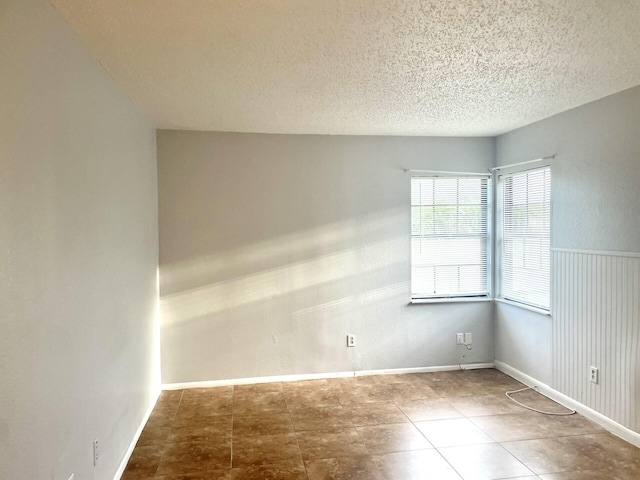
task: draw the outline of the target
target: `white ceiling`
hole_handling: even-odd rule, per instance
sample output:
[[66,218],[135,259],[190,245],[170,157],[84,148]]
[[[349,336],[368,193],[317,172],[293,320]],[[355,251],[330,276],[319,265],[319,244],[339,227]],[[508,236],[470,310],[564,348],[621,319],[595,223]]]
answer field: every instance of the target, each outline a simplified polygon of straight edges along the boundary
[[249,132],[340,134],[433,135],[496,135],[622,90],[640,84],[640,1],[634,0],[168,0],[51,0],[82,40],[126,92],[159,128]]

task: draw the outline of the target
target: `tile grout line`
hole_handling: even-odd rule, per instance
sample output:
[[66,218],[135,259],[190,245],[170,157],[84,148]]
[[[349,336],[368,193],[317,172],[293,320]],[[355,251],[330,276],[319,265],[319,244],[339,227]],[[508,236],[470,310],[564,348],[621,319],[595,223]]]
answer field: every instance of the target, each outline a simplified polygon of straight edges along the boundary
[[231,434],[230,457],[230,464],[229,468],[230,474],[232,473],[233,465],[234,441],[235,411],[235,402],[236,386],[232,384],[231,413]]
[[307,469],[306,463],[304,462],[304,458],[302,457],[302,453],[295,425],[292,420],[291,411],[285,395],[284,394],[284,388],[282,393],[284,402],[287,409],[287,413],[289,417],[293,431],[294,436],[302,464],[307,480],[309,480],[309,475]]

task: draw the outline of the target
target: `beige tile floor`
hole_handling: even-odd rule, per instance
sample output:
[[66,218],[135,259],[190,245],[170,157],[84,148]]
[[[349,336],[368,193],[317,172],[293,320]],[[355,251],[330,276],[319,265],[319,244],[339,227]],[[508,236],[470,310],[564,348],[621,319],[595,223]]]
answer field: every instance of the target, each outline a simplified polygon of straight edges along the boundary
[[[523,388],[522,384],[493,369],[375,376],[197,389],[163,392],[141,436],[123,476],[123,480],[145,480],[284,479],[299,480],[344,479],[354,480],[465,479],[624,480],[640,479],[640,450],[610,434],[581,416],[546,416],[526,410],[507,399],[503,392]],[[527,391],[514,395],[522,402],[545,410],[562,411],[560,406],[533,391]]]

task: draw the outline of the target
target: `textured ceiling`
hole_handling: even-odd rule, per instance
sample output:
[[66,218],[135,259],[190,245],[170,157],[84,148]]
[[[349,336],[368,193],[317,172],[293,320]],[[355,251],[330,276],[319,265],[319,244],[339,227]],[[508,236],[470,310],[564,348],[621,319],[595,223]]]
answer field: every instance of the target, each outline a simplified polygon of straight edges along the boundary
[[495,135],[616,92],[640,84],[640,0],[434,0],[430,1],[388,0],[50,0],[123,89],[159,128],[252,132],[289,133],[421,135]]

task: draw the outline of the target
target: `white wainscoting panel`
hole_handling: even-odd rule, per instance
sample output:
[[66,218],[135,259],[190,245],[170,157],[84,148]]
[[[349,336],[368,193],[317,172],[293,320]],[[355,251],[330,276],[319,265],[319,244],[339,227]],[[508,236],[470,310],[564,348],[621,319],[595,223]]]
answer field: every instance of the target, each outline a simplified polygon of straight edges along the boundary
[[[640,384],[639,357],[640,317],[640,253],[579,251],[575,250],[553,249],[552,256],[553,375],[553,381],[555,389],[626,427],[636,431],[640,431],[640,421],[638,407]],[[599,384],[591,383],[589,372],[590,366],[598,367],[599,371]]]

